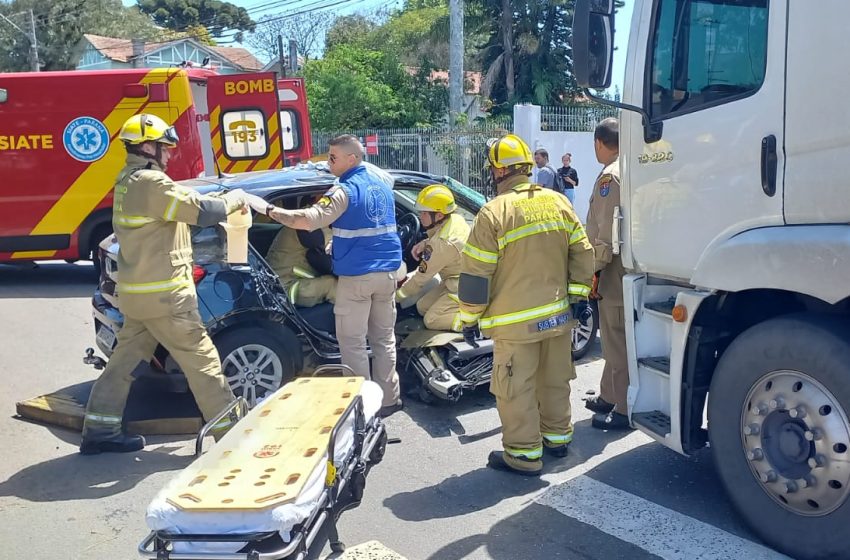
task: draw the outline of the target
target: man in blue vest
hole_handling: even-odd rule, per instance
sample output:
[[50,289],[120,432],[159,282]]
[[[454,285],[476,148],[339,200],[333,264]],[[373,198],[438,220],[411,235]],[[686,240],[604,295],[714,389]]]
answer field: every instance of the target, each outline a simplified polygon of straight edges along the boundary
[[358,138],[345,134],[330,141],[328,162],[331,172],[340,179],[314,206],[300,210],[287,210],[270,205],[260,197],[250,196],[249,203],[254,210],[265,214],[289,228],[312,230],[333,225],[332,255],[334,272],[339,278],[334,309],[336,320],[336,334],[340,347],[342,363],[350,367],[359,375],[370,378],[367,340],[373,351],[374,361],[371,377],[385,391],[380,415],[387,416],[402,408],[396,369],[395,326],[396,312],[395,301],[396,273],[402,263],[401,246],[396,227],[392,177],[378,168],[363,162],[364,150]]

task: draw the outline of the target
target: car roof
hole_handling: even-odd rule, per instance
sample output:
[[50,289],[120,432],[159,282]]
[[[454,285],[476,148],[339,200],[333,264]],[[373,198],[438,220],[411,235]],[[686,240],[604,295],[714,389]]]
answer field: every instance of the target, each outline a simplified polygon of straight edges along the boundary
[[[239,189],[263,197],[287,191],[312,191],[320,187],[329,188],[336,178],[328,171],[327,165],[308,163],[282,169],[242,173],[220,177],[206,177],[181,181],[180,184],[195,189],[204,194],[224,190]],[[422,186],[443,181],[444,177],[421,172],[401,170],[386,170],[395,178],[397,183],[402,183]]]

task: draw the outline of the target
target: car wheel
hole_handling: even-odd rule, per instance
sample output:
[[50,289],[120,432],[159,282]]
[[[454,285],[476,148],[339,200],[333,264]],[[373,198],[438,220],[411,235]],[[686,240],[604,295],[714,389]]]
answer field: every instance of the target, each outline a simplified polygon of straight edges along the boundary
[[589,301],[582,305],[578,314],[578,324],[572,329],[572,356],[574,361],[580,360],[589,352],[596,340],[599,326],[599,317],[597,303]]
[[235,396],[244,397],[252,408],[260,400],[294,378],[304,365],[300,342],[290,330],[282,327],[272,331],[266,328],[252,327],[234,327],[217,336],[215,342],[221,359],[223,372]]
[[800,315],[773,319],[754,326],[737,337],[721,357],[710,386],[708,410],[709,435],[715,466],[732,500],[749,525],[770,545],[794,557],[804,559],[845,557],[848,548],[844,531],[850,522],[850,471],[846,467],[850,454],[850,425],[847,414],[850,401],[850,329],[845,322],[818,316]]

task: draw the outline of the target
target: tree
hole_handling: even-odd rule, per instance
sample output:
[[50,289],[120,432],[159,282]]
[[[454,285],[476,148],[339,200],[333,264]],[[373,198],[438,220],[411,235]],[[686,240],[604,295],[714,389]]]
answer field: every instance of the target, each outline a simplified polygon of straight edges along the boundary
[[263,18],[258,22],[255,32],[247,37],[247,43],[271,59],[277,59],[279,55],[278,50],[278,36],[282,36],[285,43],[288,38],[296,41],[298,54],[306,59],[319,54],[323,38],[334,20],[333,14],[326,12],[315,12],[295,15],[288,17],[270,15]]
[[373,43],[373,33],[380,26],[374,17],[362,14],[354,14],[337,17],[326,32],[325,51],[329,52],[342,45],[351,45],[363,47],[371,47]]
[[138,0],[138,6],[142,13],[149,15],[157,25],[177,31],[185,31],[192,27],[202,26],[209,30],[210,34],[214,37],[219,38],[227,31],[238,31],[234,37],[240,43],[243,39],[242,31],[254,32],[256,25],[245,8],[239,7],[231,3],[217,0]]
[[[139,38],[147,40],[158,40],[162,33],[152,22],[135,7],[124,7],[121,0],[57,0],[49,3],[39,0],[14,0],[9,3],[0,2],[0,11],[24,30],[29,29],[28,10],[32,9],[35,17],[36,34],[40,62],[43,70],[60,70],[73,69],[77,63],[75,50],[85,32],[122,38]],[[0,22],[0,71],[25,71],[30,69],[29,55],[30,47],[29,40],[7,23]]]
[[430,103],[441,96],[445,99],[445,87],[438,84],[433,84],[425,77],[411,75],[393,54],[348,44],[343,44],[326,53],[324,58],[307,62],[304,69],[309,109],[314,128],[328,130],[371,128],[411,127],[439,121],[445,115],[445,105],[437,109]]

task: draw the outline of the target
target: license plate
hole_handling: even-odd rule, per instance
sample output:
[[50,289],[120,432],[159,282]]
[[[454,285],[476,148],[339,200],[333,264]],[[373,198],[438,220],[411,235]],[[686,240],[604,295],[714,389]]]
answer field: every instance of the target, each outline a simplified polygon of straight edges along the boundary
[[101,343],[105,348],[113,349],[115,345],[116,337],[112,330],[105,326],[100,326],[97,332],[96,337],[97,341]]

